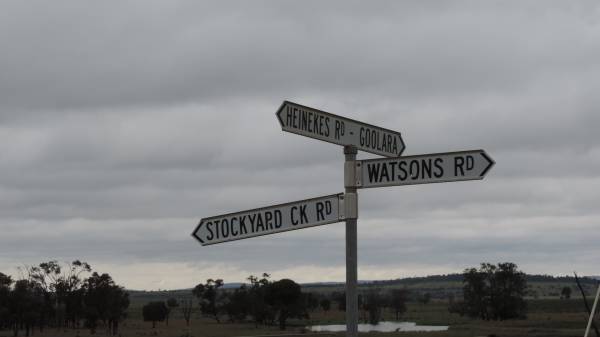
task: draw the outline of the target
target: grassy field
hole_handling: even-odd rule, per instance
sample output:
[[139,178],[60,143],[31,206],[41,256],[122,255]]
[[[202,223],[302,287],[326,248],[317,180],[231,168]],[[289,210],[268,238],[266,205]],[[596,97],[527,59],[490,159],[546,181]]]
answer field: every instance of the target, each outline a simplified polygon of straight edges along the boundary
[[[450,326],[449,331],[437,332],[360,333],[361,337],[369,336],[402,337],[416,336],[421,337],[471,337],[482,336],[515,337],[519,336],[550,337],[582,336],[587,322],[587,317],[578,291],[572,282],[559,281],[545,282],[528,281],[528,295],[527,300],[529,309],[528,318],[524,320],[513,320],[501,322],[488,322],[466,318],[448,312],[448,298],[452,295],[460,298],[462,282],[427,278],[420,280],[405,280],[401,282],[375,285],[380,289],[405,288],[412,294],[431,293],[433,300],[427,304],[410,301],[407,306],[407,312],[402,316],[401,321],[415,322],[420,325],[437,325]],[[272,335],[282,335],[276,327],[264,326],[256,327],[251,323],[218,323],[211,319],[201,317],[197,311],[193,313],[191,327],[187,328],[179,310],[174,310],[168,327],[164,322],[157,323],[156,329],[152,329],[152,322],[142,322],[141,307],[151,301],[165,301],[169,298],[188,298],[192,295],[190,289],[170,291],[130,291],[131,304],[128,313],[128,319],[121,325],[120,336],[125,337],[159,336],[170,337],[192,336],[197,337],[226,337]],[[290,328],[282,334],[303,333],[307,325],[344,324],[344,312],[332,310],[327,312],[319,311],[312,313],[309,320],[293,320],[289,322]],[[48,329],[42,333],[36,330],[34,336],[47,337],[77,337],[92,336],[88,330],[64,330]],[[343,291],[343,285],[328,285],[306,286],[303,291],[325,294],[329,294],[333,291]],[[572,288],[572,299],[568,300],[559,299],[560,292],[565,285]],[[595,292],[596,286],[595,281],[583,285],[590,298]],[[393,321],[395,317],[392,312],[384,312],[383,320]],[[100,327],[94,336],[108,336],[106,328]],[[13,336],[10,331],[0,331],[0,337]],[[365,290],[374,286],[362,284],[360,288]],[[342,332],[334,336],[344,336]],[[19,336],[25,336],[22,331]]]
[[[442,332],[427,332],[411,333],[405,332],[385,333],[361,333],[360,336],[369,336],[404,337],[415,336],[422,337],[495,336],[500,337],[533,336],[538,337],[582,336],[587,320],[581,301],[577,299],[566,300],[552,299],[528,300],[529,310],[528,318],[524,320],[513,320],[501,322],[487,322],[466,318],[448,312],[446,301],[434,301],[428,304],[409,303],[407,311],[401,320],[416,322],[423,325],[450,325],[450,330]],[[273,335],[282,334],[276,327],[256,327],[251,323],[240,324],[226,323],[218,323],[210,319],[200,318],[196,312],[188,329],[178,312],[174,314],[168,327],[164,322],[157,323],[156,329],[152,329],[152,323],[141,321],[141,306],[131,306],[130,317],[121,326],[120,336],[127,337],[155,336],[178,337],[187,335],[197,337],[223,337]],[[312,314],[309,320],[291,320],[289,330],[284,334],[302,333],[306,325],[319,324],[344,324],[344,313],[336,310],[325,312],[320,311]],[[36,331],[35,336],[55,337],[60,336],[72,337],[81,336],[91,336],[88,330],[82,329],[78,331],[49,329],[42,333]],[[106,330],[101,327],[96,331],[96,336],[107,336]],[[384,320],[393,320],[393,312],[385,312]],[[12,336],[8,331],[1,331],[0,336]]]

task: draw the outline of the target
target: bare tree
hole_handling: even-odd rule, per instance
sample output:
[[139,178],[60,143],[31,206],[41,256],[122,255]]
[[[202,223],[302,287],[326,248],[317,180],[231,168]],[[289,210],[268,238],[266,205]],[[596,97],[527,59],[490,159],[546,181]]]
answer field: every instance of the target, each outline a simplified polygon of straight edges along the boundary
[[[589,306],[585,292],[582,286],[576,273],[574,271],[575,280],[580,291],[582,295],[583,301],[586,308],[588,314],[592,315],[591,310]],[[597,337],[600,337],[600,332],[595,324],[593,320],[592,321],[592,326],[595,332]]]
[[407,300],[408,296],[408,291],[405,289],[393,289],[390,293],[390,297],[389,304],[393,309],[395,313],[397,322],[399,320],[401,315],[407,310],[406,305]]
[[186,326],[188,326],[189,327],[192,309],[193,302],[192,299],[181,299],[179,302],[182,313],[186,322]]
[[179,305],[178,301],[174,298],[169,298],[166,302],[167,307],[168,311],[167,312],[166,323],[167,327],[169,325],[169,321],[170,315],[173,309],[179,306]]

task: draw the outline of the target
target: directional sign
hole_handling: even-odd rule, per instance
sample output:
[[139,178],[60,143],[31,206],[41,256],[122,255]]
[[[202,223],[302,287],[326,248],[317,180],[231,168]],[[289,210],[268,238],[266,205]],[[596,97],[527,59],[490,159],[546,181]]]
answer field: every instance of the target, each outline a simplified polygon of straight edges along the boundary
[[483,179],[486,174],[495,162],[482,150],[465,151],[407,156],[395,159],[378,159],[355,161],[356,171],[355,176],[356,187],[363,188],[434,183]]
[[233,213],[206,218],[202,219],[192,234],[202,245],[208,245],[293,230],[344,221],[344,193],[309,199]]
[[329,142],[340,145],[354,145],[360,150],[388,157],[399,157],[406,147],[399,132],[386,129],[336,115],[323,111],[287,101],[284,101],[276,114],[282,127],[282,130],[293,133]]

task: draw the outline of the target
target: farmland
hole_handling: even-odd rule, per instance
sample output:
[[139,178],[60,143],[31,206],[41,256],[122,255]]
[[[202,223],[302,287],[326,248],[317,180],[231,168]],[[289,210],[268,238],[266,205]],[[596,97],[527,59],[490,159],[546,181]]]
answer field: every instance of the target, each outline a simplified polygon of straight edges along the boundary
[[[403,315],[402,320],[415,322],[425,325],[450,325],[449,330],[444,332],[400,332],[383,334],[390,337],[400,336],[404,337],[413,336],[425,337],[486,336],[542,336],[546,337],[573,336],[582,336],[586,321],[586,317],[579,299],[562,300],[555,299],[532,300],[528,301],[530,311],[527,319],[499,322],[474,320],[449,313],[447,309],[447,302],[436,300],[426,304],[409,302],[407,312]],[[194,313],[189,329],[180,314],[175,311],[168,327],[163,321],[157,325],[156,329],[152,329],[150,322],[142,322],[141,317],[141,305],[133,304],[130,309],[128,318],[123,322],[119,336],[154,336],[177,337],[188,335],[198,337],[221,337],[273,335],[282,333],[275,327],[255,326],[251,323],[218,323],[214,320],[199,317],[199,313]],[[336,309],[327,312],[319,311],[312,313],[309,320],[293,320],[286,334],[302,333],[306,325],[344,323],[344,313]],[[92,336],[88,330],[62,330],[48,329],[42,333],[36,331],[35,336],[59,337]],[[394,314],[388,311],[384,313],[384,319],[392,320]],[[361,333],[360,336],[382,336],[382,333]],[[103,337],[106,333],[101,326],[95,333]],[[2,331],[0,336],[12,336],[8,331]]]
[[[361,282],[359,293],[365,294],[375,289],[383,293],[396,289],[405,289],[408,294],[405,311],[399,319],[404,322],[414,322],[420,325],[449,326],[448,331],[434,332],[395,332],[383,334],[390,337],[398,336],[443,337],[466,336],[537,336],[552,337],[582,335],[587,321],[587,316],[578,290],[573,279],[566,277],[553,277],[528,275],[527,292],[526,300],[528,309],[527,318],[501,321],[484,321],[449,312],[448,308],[451,301],[460,299],[462,295],[462,282],[460,274],[383,281]],[[164,291],[128,291],[130,303],[126,313],[126,317],[120,325],[118,336],[154,336],[177,337],[185,336],[208,337],[224,337],[274,335],[283,334],[276,325],[257,325],[249,320],[245,321],[229,322],[227,315],[220,316],[220,322],[201,314],[197,299],[192,297],[191,289]],[[193,299],[194,305],[192,311],[190,327],[186,326],[181,310],[177,308],[172,309],[168,326],[165,322],[157,322],[156,328],[152,328],[152,323],[143,321],[142,307],[150,302],[165,302],[170,298],[179,299]],[[316,325],[345,324],[345,313],[339,309],[338,304],[333,302],[329,311],[320,307],[311,309],[308,318],[302,319],[295,318],[289,320],[286,334],[307,334],[307,326]],[[109,334],[106,324],[100,322],[95,334],[84,328],[78,329],[47,327],[43,331],[35,330],[35,336],[57,337],[61,336],[74,337],[93,336],[105,336]],[[315,283],[302,285],[302,293],[309,293],[318,298],[333,298],[333,294],[342,292],[344,288],[342,283]],[[598,281],[589,278],[582,278],[582,284],[587,296],[591,298]],[[383,308],[381,321],[395,321],[395,314],[391,308]],[[571,299],[560,298],[561,291],[566,287],[572,288]],[[232,292],[241,284],[227,284],[222,291]],[[360,333],[361,336],[382,336],[382,332]],[[0,337],[12,336],[12,332],[8,330],[0,330]],[[359,317],[363,323],[367,321],[367,313],[361,310]],[[422,301],[422,294],[429,294],[431,299],[426,302]]]
[[[466,336],[543,336],[548,337],[557,336],[578,336],[583,334],[587,318],[580,296],[571,278],[551,278],[540,276],[529,276],[527,305],[529,309],[527,318],[520,320],[494,321],[484,321],[461,316],[448,311],[449,297],[459,297],[463,283],[454,276],[432,277],[363,283],[361,287],[362,291],[375,287],[384,291],[388,289],[401,288],[408,289],[410,294],[431,293],[433,299],[425,305],[411,298],[407,304],[407,310],[401,317],[402,321],[415,322],[420,325],[450,325],[449,330],[444,332],[400,332],[384,334],[386,336],[418,336],[422,337],[435,336],[443,337]],[[198,336],[246,336],[282,333],[275,327],[256,327],[251,323],[244,324],[218,323],[214,319],[200,318],[199,313],[194,313],[189,335]],[[150,327],[150,323],[141,321],[141,306],[147,301],[160,299],[164,300],[169,297],[181,298],[190,293],[185,290],[157,292],[132,292],[132,304],[129,310],[129,318],[126,329],[134,333],[143,334]],[[309,320],[291,320],[288,333],[302,333],[307,325],[344,324],[344,312],[334,309],[326,312],[319,309],[311,313]],[[180,336],[186,333],[180,314],[175,313],[173,324],[167,328],[162,322],[155,332],[161,336]],[[303,286],[303,291],[324,294],[343,290],[343,284],[311,284]],[[564,287],[569,287],[573,289],[572,299],[559,299],[560,293]],[[588,295],[593,293],[595,282],[588,279],[582,284]],[[383,320],[394,320],[394,313],[384,309]],[[362,333],[361,336],[382,336],[382,333]]]

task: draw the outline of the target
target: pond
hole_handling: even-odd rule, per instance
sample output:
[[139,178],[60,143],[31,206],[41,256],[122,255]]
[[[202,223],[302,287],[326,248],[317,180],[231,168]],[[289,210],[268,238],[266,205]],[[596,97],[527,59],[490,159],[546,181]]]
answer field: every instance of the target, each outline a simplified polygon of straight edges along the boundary
[[[393,332],[397,331],[404,332],[402,331],[419,332],[440,331],[444,331],[448,330],[448,326],[434,326],[418,325],[413,322],[381,322],[376,325],[366,324],[358,324],[358,332],[368,332],[372,331],[379,332]],[[313,332],[341,332],[346,330],[346,325],[317,325],[315,326],[309,326],[308,329]]]

